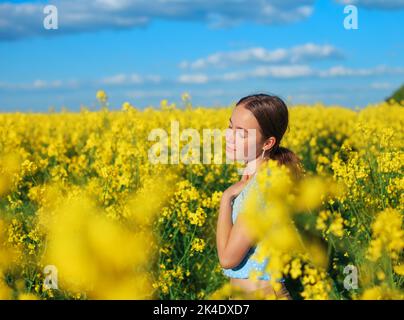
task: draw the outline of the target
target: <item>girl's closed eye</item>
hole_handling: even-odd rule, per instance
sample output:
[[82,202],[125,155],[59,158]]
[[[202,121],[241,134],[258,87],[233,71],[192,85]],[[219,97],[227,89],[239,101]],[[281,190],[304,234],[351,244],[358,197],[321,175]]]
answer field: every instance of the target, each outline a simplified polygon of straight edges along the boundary
[[239,138],[243,139],[247,138],[247,133],[245,129],[243,129],[239,128],[241,129],[236,129],[236,130],[238,137],[241,137]]
[[244,129],[242,131],[240,128],[240,137],[244,139],[247,138],[248,134],[247,133]]
[[[240,138],[245,139],[247,137],[247,133],[246,133],[245,129],[237,128],[236,131],[237,134]],[[232,129],[233,128],[231,123],[229,123],[228,128],[228,129]]]

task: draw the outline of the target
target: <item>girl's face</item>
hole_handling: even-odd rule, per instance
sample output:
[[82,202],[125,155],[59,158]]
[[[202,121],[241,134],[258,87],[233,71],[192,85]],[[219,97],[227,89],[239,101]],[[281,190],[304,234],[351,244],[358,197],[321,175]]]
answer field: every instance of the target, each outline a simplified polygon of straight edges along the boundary
[[242,105],[239,105],[234,108],[230,119],[229,120],[229,126],[226,132],[226,157],[234,161],[243,161],[248,162],[255,159],[261,155],[264,144],[264,138],[262,135],[258,122],[252,113]]

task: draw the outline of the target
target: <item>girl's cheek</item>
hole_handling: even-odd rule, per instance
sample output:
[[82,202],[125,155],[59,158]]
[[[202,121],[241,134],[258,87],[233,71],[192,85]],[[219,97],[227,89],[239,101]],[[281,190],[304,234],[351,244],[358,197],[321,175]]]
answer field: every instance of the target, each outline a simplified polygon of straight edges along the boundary
[[236,146],[238,160],[239,159],[244,161],[250,158],[248,152],[248,139],[240,139],[239,143]]
[[232,130],[230,129],[226,129],[225,135],[226,145],[228,145],[234,147],[234,135]]
[[[237,129],[235,134],[232,129],[228,128],[225,131],[226,148],[226,152],[229,152],[229,157],[234,157],[238,160],[251,160],[255,159],[256,155],[256,144],[255,137],[251,136],[246,138],[244,138],[237,134]],[[232,153],[231,150],[235,150],[235,154]]]
[[248,144],[247,139],[237,138],[236,137],[235,145],[236,155],[237,159],[242,160],[246,160],[244,159],[248,158]]
[[236,138],[235,141],[235,148],[239,150],[243,150],[245,145],[244,139],[240,138]]
[[256,158],[257,150],[256,140],[255,137],[252,137],[248,139],[245,139],[244,150],[245,156],[247,160],[252,160]]

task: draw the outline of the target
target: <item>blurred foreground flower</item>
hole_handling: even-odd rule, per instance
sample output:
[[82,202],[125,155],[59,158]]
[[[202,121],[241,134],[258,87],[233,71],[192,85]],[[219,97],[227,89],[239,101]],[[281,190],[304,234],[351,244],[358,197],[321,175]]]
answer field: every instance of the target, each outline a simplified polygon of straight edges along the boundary
[[[100,208],[96,206],[90,196],[84,192],[68,197],[62,205],[57,205],[52,213],[45,210],[40,211],[40,221],[47,234],[47,246],[42,261],[43,265],[55,266],[57,271],[58,286],[73,292],[84,292],[89,299],[153,299],[152,279],[149,273],[150,261],[157,246],[155,237],[150,228],[152,222],[159,206],[164,203],[165,195],[170,195],[155,192],[157,185],[160,191],[166,190],[160,180],[153,184],[154,188],[150,186],[129,200],[127,220],[121,221],[115,221],[106,217],[106,213]],[[142,202],[147,194],[149,202]]]
[[[257,183],[248,195],[244,209],[240,214],[240,219],[244,220],[248,228],[250,235],[260,246],[256,257],[261,260],[269,256],[269,262],[266,269],[271,275],[271,283],[275,290],[281,290],[281,284],[276,281],[289,273],[293,279],[302,275],[302,284],[306,287],[301,296],[308,299],[327,299],[330,286],[324,272],[329,263],[326,249],[319,239],[305,236],[295,225],[296,216],[302,213],[306,213],[316,209],[330,197],[340,195],[343,190],[339,185],[326,177],[304,176],[298,180],[286,166],[279,166],[274,160],[268,160],[257,174]],[[300,259],[303,263],[296,264],[296,259]]]

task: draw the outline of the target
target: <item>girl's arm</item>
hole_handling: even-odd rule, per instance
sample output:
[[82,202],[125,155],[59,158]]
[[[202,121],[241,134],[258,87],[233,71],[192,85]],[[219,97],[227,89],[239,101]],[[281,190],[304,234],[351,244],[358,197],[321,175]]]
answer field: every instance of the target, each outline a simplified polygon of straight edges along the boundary
[[220,206],[217,224],[217,230],[216,237],[218,256],[220,264],[222,267],[227,269],[236,267],[244,258],[253,244],[252,241],[248,235],[247,230],[240,220],[238,218],[233,226],[231,215],[232,211],[231,202],[240,192],[246,183],[245,178],[232,186],[225,191],[222,196]]

